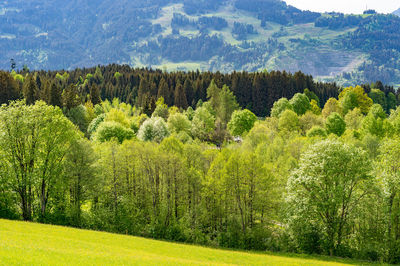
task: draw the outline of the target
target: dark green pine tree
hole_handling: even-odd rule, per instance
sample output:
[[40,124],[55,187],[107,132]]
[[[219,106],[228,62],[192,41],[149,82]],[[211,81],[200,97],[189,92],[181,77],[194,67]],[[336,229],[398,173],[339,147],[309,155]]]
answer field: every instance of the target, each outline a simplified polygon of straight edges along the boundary
[[165,79],[163,77],[160,81],[158,88],[157,99],[163,97],[165,102],[168,106],[172,106],[173,105],[173,101],[171,95],[169,87]]
[[179,80],[175,88],[174,99],[174,105],[180,108],[187,109],[188,105],[187,102],[187,98],[184,90],[182,85]]
[[192,82],[187,78],[184,83],[184,84],[183,88],[187,98],[187,103],[190,105],[192,105],[193,101],[194,93],[193,89]]
[[37,90],[36,80],[34,80],[31,76],[27,76],[29,77],[25,80],[23,87],[23,94],[27,105],[31,105],[34,104],[37,99],[38,89]]
[[149,83],[145,77],[142,77],[140,80],[138,92],[137,103],[138,107],[141,107],[146,108],[147,103],[148,105],[147,98],[148,96],[149,98]]
[[90,88],[90,99],[93,105],[100,104],[102,100],[101,99],[100,94],[100,90],[97,84],[92,84],[92,86]]
[[19,90],[17,82],[14,79],[9,73],[2,71],[0,71],[0,104],[8,103],[8,101],[18,99],[20,94],[19,95]]
[[66,88],[62,94],[63,104],[63,106],[67,108],[69,110],[73,108],[79,106],[77,105],[81,104],[80,98],[79,98],[77,89],[75,85],[72,84]]
[[48,102],[50,105],[57,106],[61,108],[62,106],[62,91],[60,87],[58,86],[53,82],[50,87],[49,95],[48,100],[49,98],[49,102]]

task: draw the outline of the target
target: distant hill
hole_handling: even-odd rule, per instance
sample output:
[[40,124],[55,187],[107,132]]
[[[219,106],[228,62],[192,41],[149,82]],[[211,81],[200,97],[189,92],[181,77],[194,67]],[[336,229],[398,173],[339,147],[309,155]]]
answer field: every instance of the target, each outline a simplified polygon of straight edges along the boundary
[[302,11],[279,0],[135,0],[71,0],[66,2],[59,0],[16,0],[0,2],[0,50],[0,69],[10,69],[10,59],[14,58],[19,69],[25,64],[32,69],[67,69],[113,63],[125,64],[173,70],[207,70],[229,72],[235,70],[257,71],[265,69],[272,70],[302,71],[324,80],[335,80],[342,84],[352,84],[379,80],[394,85],[400,84],[400,18],[392,15],[368,14],[355,16],[336,13],[323,14],[307,11]]
[[393,14],[400,16],[400,7],[399,9],[393,12]]

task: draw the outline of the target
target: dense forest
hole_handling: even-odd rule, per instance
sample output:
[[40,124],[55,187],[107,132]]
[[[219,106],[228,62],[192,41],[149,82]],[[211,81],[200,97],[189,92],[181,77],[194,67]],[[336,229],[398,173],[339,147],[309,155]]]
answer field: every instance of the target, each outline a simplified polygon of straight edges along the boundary
[[399,193],[400,117],[399,101],[392,87],[385,86],[380,82],[353,87],[339,88],[335,84],[315,83],[312,78],[299,72],[293,75],[284,72],[240,73],[225,74],[206,72],[165,72],[111,65],[65,72],[0,72],[0,135],[0,217],[72,226],[205,245],[252,250],[314,253],[394,263],[400,263],[400,197]]

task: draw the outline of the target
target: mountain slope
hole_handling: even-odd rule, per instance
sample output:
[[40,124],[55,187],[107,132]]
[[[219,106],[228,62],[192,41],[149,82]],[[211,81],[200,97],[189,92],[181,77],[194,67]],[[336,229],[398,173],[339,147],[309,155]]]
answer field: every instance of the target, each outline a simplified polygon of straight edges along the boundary
[[[343,263],[338,263],[309,258],[297,258],[242,252],[222,250],[151,240],[142,238],[91,231],[54,226],[4,220],[0,220],[0,265],[132,265],[195,265],[219,265],[223,264],[238,265],[249,264],[270,265],[346,265]],[[347,260],[339,260],[345,262]]]
[[400,7],[399,9],[393,12],[393,14],[400,16]]
[[[398,30],[393,35],[381,21],[396,26],[400,19],[394,16],[373,15],[349,16],[335,13],[323,14],[300,10],[278,0],[220,0],[216,1],[204,0],[149,0],[145,1],[111,0],[74,0],[66,2],[59,0],[50,1],[28,0],[17,0],[0,3],[0,47],[5,53],[0,54],[0,68],[9,69],[9,59],[14,58],[20,68],[25,64],[32,69],[66,69],[112,63],[127,64],[134,66],[154,67],[172,70],[189,70],[196,69],[228,72],[235,70],[257,71],[265,69],[272,70],[302,71],[325,80],[334,78],[344,84],[349,83],[374,81],[378,79],[391,84],[400,84],[400,63],[398,58],[399,52],[400,34]],[[371,43],[371,47],[363,47],[349,44],[354,33],[364,28],[370,30],[364,36],[362,42]],[[374,44],[377,33],[381,34],[382,30],[388,34],[395,46],[375,48]],[[376,51],[387,51],[384,62],[377,62]],[[389,66],[386,62],[390,53]]]

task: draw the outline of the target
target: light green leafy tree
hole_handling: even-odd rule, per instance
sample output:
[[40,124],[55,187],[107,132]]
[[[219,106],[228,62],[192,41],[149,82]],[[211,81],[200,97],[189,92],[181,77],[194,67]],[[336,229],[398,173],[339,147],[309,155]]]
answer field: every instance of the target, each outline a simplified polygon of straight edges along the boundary
[[283,113],[285,110],[290,109],[288,110],[293,110],[293,106],[292,106],[287,98],[281,98],[273,104],[273,106],[271,109],[271,116],[279,118],[282,112]]
[[332,113],[327,117],[325,126],[328,134],[332,134],[331,133],[338,135],[336,136],[340,136],[345,132],[346,128],[346,124],[342,117],[337,113]]
[[[371,178],[369,174],[371,169],[371,164],[365,152],[358,148],[335,140],[326,140],[317,143],[310,147],[301,157],[298,169],[293,172],[288,181],[288,202],[291,207],[292,221],[292,225],[299,219],[306,225],[311,225],[316,228],[323,242],[322,248],[331,255],[334,255],[340,248],[346,235],[346,231],[351,223],[351,218],[356,206],[367,192],[365,184],[368,183]],[[298,237],[297,241],[301,241],[301,235],[306,231],[293,233]]]
[[190,134],[191,126],[191,124],[189,120],[185,114],[179,113],[175,113],[169,117],[167,122],[168,128],[171,133],[176,133],[178,134],[182,132],[189,134]]
[[63,114],[61,110],[57,107],[48,106],[43,102],[38,101],[33,105],[28,106],[21,102],[15,102],[0,108],[0,131],[2,135],[0,139],[0,148],[3,153],[3,162],[8,170],[6,171],[9,175],[9,181],[13,184],[14,192],[18,194],[21,208],[22,216],[24,220],[32,220],[33,208],[33,204],[37,198],[39,205],[39,211],[38,216],[43,219],[46,217],[48,206],[57,190],[55,187],[59,183],[61,176],[63,159],[70,145],[70,143],[79,137],[74,126]]
[[210,140],[211,136],[211,135],[215,129],[215,118],[205,106],[203,106],[196,109],[195,112],[192,122],[192,125],[191,132],[193,136],[194,137],[204,141],[205,140]]
[[241,136],[245,133],[250,131],[253,127],[256,121],[257,121],[257,117],[250,111],[246,109],[242,110],[238,110],[233,113],[230,121],[228,124],[228,128],[230,132],[233,136]]
[[290,103],[293,107],[293,111],[297,113],[298,115],[302,115],[306,113],[308,110],[312,110],[311,109],[310,99],[304,94],[300,93],[296,93],[292,98],[290,101]]
[[162,118],[158,117],[152,117],[154,118],[147,119],[141,126],[138,132],[138,138],[144,141],[153,141],[160,142],[166,137],[170,134],[166,123]]
[[131,139],[135,136],[134,131],[130,129],[125,127],[119,123],[117,122],[111,121],[109,122],[102,122],[98,127],[95,133],[92,137],[95,140],[100,142],[104,142],[109,141],[115,139],[120,143],[127,139]]

